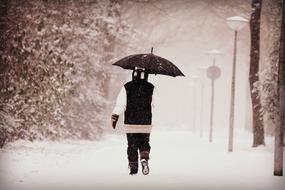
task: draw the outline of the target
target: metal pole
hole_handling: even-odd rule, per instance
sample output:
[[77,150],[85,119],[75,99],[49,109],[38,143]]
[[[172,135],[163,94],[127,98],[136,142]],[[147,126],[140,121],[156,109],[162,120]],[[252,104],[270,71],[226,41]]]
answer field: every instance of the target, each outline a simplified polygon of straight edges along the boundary
[[230,112],[229,129],[229,142],[228,151],[231,152],[233,151],[233,147],[234,131],[234,116],[235,98],[235,85],[236,67],[236,58],[237,40],[237,31],[235,31],[234,40],[234,44],[233,61],[232,75],[231,88],[231,93],[230,108]]
[[[194,88],[193,86],[194,90],[194,98],[193,96],[194,102],[194,109],[196,110],[197,106],[196,99],[196,82],[197,82],[196,78],[193,79],[194,83]],[[195,112],[194,110],[193,121],[193,128],[195,134],[196,132],[196,119],[197,115],[196,111]]]
[[203,74],[202,78],[201,91],[201,96],[199,97],[201,97],[200,101],[201,99],[200,106],[200,137],[204,136],[203,135],[203,127],[204,123],[203,120],[204,122],[203,118],[204,108],[203,110],[204,105],[203,107],[204,102],[203,104],[204,94],[204,78],[205,80],[204,74],[205,74],[203,70],[202,73],[203,71],[202,75]]
[[211,79],[211,103],[210,118],[210,130],[209,137],[209,141],[212,142],[213,136],[213,115],[214,101],[213,103],[214,99],[214,81],[215,80]]
[[[212,142],[213,140],[213,118],[214,102],[214,79],[211,79],[211,103],[210,118],[210,126],[209,141]],[[213,67],[215,64],[215,57],[213,60]]]

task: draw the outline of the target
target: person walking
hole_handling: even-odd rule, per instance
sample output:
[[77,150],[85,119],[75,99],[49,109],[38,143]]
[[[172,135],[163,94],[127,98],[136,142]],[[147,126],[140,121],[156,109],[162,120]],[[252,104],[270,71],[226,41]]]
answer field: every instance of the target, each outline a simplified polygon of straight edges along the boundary
[[120,115],[124,112],[124,126],[127,138],[128,145],[127,150],[128,159],[130,172],[129,175],[134,175],[138,173],[139,163],[139,159],[142,167],[142,173],[145,175],[149,174],[149,168],[148,161],[151,148],[150,143],[150,135],[152,128],[152,115],[153,99],[154,85],[148,82],[148,74],[144,68],[135,67],[132,74],[132,80],[126,83],[118,95],[115,107],[112,113],[112,127],[115,129]]

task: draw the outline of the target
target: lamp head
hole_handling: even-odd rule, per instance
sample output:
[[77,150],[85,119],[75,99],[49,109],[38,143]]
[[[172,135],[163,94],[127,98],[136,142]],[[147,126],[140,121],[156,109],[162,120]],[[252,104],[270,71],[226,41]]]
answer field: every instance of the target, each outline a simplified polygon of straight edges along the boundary
[[240,16],[233,16],[235,17],[231,17],[227,18],[227,22],[228,26],[234,30],[234,31],[238,31],[245,27],[248,23],[249,21],[246,19]]

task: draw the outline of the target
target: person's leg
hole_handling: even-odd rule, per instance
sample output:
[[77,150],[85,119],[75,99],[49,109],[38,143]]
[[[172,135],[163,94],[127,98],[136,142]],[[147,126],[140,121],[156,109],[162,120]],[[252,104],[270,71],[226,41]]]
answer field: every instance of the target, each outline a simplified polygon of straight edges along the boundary
[[133,133],[127,133],[128,146],[127,151],[128,158],[130,170],[130,174],[132,175],[137,173],[138,171],[138,138],[137,134]]
[[149,142],[150,138],[150,134],[148,133],[141,133],[139,137],[139,143],[140,159],[142,167],[142,173],[145,175],[149,174],[149,168],[148,163],[150,150],[151,148]]
[[149,143],[150,139],[150,134],[148,133],[141,133],[139,137],[139,146],[140,158],[141,160],[144,159],[147,161],[149,160],[149,155],[151,147]]

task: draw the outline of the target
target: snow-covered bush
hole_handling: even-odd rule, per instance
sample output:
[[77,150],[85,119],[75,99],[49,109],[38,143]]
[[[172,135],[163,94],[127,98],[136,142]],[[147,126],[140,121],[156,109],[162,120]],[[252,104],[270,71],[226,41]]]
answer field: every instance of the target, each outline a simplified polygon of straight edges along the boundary
[[[103,126],[106,121],[107,108],[110,102],[108,94],[110,80],[114,71],[110,64],[113,60],[116,50],[123,46],[126,40],[132,38],[132,32],[126,23],[120,19],[121,6],[119,2],[111,0],[102,1],[82,0],[51,1],[47,0],[38,1],[34,0],[22,1],[13,0],[7,3],[7,13],[1,20],[5,23],[1,42],[6,41],[1,47],[0,65],[3,69],[0,74],[1,80],[1,102],[1,138],[8,140],[23,138],[31,140],[47,138],[51,139],[72,138],[96,139],[101,135]],[[13,123],[9,121],[18,121]]]

